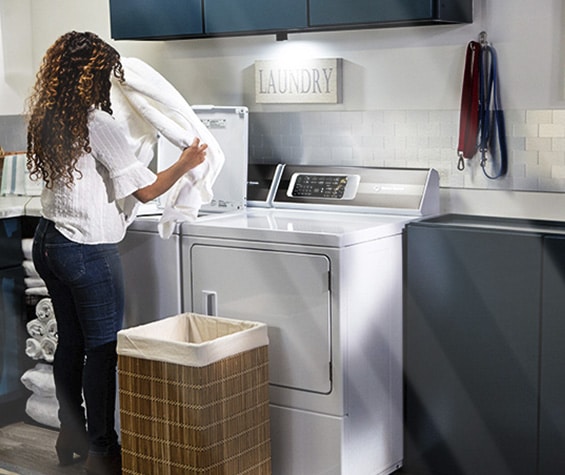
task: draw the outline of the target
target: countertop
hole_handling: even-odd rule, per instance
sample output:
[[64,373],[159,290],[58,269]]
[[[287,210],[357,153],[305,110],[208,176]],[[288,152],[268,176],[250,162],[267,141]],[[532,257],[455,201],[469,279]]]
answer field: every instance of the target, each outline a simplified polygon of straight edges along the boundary
[[40,197],[20,196],[15,196],[11,195],[9,196],[0,196],[0,218],[5,218],[27,216],[35,216],[39,217],[41,213]]

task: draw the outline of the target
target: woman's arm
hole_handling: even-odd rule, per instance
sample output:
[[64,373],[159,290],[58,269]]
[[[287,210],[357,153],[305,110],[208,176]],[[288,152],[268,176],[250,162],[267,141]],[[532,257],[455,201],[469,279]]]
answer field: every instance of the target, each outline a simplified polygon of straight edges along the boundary
[[133,193],[136,199],[144,203],[152,200],[166,192],[187,172],[204,162],[206,155],[207,144],[201,144],[199,139],[195,138],[190,146],[183,150],[179,158],[173,165],[157,174],[157,180],[149,186],[139,189]]

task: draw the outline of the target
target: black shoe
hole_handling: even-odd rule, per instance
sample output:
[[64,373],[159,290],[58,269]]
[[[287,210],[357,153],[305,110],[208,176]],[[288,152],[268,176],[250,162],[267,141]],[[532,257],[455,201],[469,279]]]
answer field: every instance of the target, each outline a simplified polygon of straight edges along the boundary
[[[55,447],[59,462],[59,465],[66,466],[82,460],[86,458],[88,454],[89,446],[88,438],[86,430],[82,431],[77,431],[66,429],[62,427],[60,431],[56,442]],[[75,453],[79,457],[75,459]]]

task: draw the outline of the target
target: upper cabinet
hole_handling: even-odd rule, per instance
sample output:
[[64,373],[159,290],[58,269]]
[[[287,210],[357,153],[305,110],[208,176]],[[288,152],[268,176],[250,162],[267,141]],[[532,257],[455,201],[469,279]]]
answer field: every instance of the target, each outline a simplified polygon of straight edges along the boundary
[[195,36],[202,36],[204,31],[201,0],[110,0],[110,16],[112,37],[117,40],[122,39],[153,39],[176,38]]
[[341,0],[243,0],[110,0],[111,30],[113,39],[171,39],[263,34],[270,33],[321,31],[399,26],[462,23],[472,22],[472,0],[350,0],[346,2]]
[[459,23],[472,21],[472,2],[465,0],[350,0],[346,2],[342,0],[309,0],[310,16],[310,27],[340,27],[350,26],[354,28],[402,25],[410,25],[440,23]]
[[269,31],[281,31],[307,28],[307,6],[304,0],[285,0],[284,2],[268,0],[203,0],[204,6],[204,14],[205,32],[209,34],[222,34]]

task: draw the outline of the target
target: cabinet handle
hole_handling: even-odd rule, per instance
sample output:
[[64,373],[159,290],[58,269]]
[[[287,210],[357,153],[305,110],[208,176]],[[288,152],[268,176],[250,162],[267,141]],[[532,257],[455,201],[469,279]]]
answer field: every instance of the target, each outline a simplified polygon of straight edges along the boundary
[[203,313],[208,316],[217,316],[217,292],[213,291],[202,290]]

